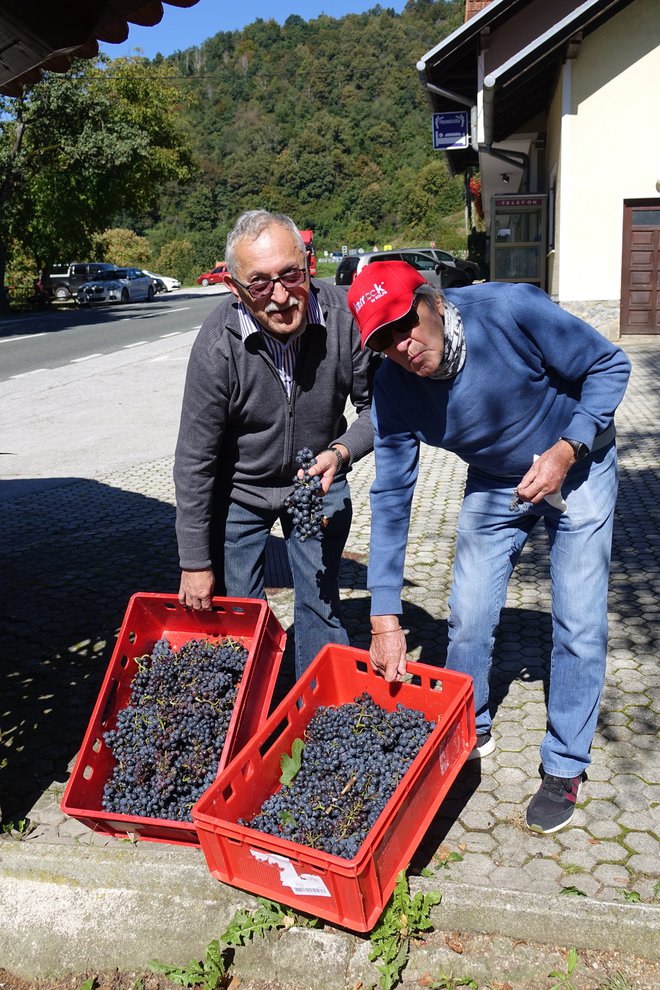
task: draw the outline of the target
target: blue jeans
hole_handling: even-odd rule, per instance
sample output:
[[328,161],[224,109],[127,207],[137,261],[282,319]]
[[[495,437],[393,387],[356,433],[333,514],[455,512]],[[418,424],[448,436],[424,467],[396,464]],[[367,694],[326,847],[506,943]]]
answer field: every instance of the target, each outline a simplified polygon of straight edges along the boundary
[[546,773],[564,777],[578,776],[588,765],[605,676],[607,640],[607,600],[613,517],[618,485],[618,472],[614,442],[571,467],[562,491],[568,509],[564,514],[544,501],[536,507],[526,503],[513,512],[509,509],[513,488],[494,488],[488,478],[470,470],[459,518],[453,580],[450,601],[448,667],[473,676],[477,734],[490,732],[489,683],[495,632],[506,596],[508,582],[533,527],[542,517],[549,540],[553,638],[546,733],[541,746],[541,760]]
[[328,520],[320,538],[309,538],[302,543],[294,534],[291,518],[287,511],[267,511],[229,502],[223,535],[223,546],[215,549],[214,570],[218,580],[224,579],[225,594],[230,597],[265,598],[265,552],[268,535],[279,516],[294,584],[295,674],[299,678],[323,646],[329,643],[348,645],[348,636],[340,618],[339,573],[341,558],[348,536],[352,519],[352,505],[349,486],[345,478],[334,481],[324,499],[324,513]]

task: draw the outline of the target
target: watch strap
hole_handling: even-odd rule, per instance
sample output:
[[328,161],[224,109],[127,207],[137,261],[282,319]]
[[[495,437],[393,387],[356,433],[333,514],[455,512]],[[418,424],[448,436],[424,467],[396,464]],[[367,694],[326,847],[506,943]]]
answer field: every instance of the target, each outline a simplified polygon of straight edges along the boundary
[[589,448],[581,441],[562,436],[561,439],[570,445],[574,452],[575,460],[581,460],[589,454]]

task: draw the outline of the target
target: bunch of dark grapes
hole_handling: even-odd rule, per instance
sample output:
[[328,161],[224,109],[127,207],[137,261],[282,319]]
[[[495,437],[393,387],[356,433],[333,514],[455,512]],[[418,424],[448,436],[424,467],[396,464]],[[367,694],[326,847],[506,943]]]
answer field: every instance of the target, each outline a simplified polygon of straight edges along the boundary
[[190,808],[215,779],[239,685],[249,653],[240,642],[227,638],[215,642],[205,639],[191,640],[175,652],[165,638],[157,642],[150,657],[140,658],[138,671],[133,679],[129,704],[118,713],[116,728],[105,733],[104,738],[116,759],[116,768],[104,787],[103,809],[110,812],[179,821],[191,821]]
[[296,455],[296,462],[303,471],[303,477],[299,478],[297,473],[293,480],[294,484],[292,492],[285,501],[285,506],[293,521],[295,534],[299,540],[304,541],[311,537],[317,537],[321,535],[324,515],[323,510],[323,497],[320,476],[309,477],[308,469],[317,462],[310,448],[302,448]]
[[366,837],[417,754],[435,727],[422,713],[397,705],[393,713],[383,709],[366,692],[352,702],[336,707],[319,707],[306,728],[301,766],[290,786],[283,786],[266,800],[257,815],[250,821],[240,820],[240,824],[348,859],[354,858]]

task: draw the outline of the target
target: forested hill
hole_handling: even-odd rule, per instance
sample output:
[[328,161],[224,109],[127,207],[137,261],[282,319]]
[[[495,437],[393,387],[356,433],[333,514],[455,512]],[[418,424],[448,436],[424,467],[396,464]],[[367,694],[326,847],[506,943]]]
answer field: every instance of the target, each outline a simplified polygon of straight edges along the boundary
[[365,247],[386,241],[415,243],[442,238],[443,219],[462,210],[462,180],[449,178],[443,155],[431,148],[431,113],[415,67],[418,58],[463,23],[464,0],[410,0],[401,14],[376,5],[369,13],[336,19],[324,16],[308,21],[293,15],[281,26],[274,21],[258,20],[241,31],[217,33],[203,44],[165,59],[174,67],[184,116],[198,163],[198,174],[186,187],[166,189],[149,231],[151,243],[164,245],[176,237],[191,237],[196,250],[202,238],[210,259],[222,253],[227,230],[242,209],[264,206],[290,214],[301,227],[314,227],[319,242],[327,246],[346,244]]

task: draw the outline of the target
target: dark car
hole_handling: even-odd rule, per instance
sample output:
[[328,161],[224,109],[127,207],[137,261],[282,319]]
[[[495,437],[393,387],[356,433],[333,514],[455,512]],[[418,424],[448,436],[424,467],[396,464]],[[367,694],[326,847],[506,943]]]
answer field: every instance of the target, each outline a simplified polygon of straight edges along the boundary
[[346,255],[338,262],[335,274],[335,285],[350,285],[355,277],[361,256],[359,255]]
[[111,271],[116,269],[115,264],[95,262],[75,262],[73,263],[56,264],[44,270],[39,284],[43,293],[46,298],[64,302],[75,299],[80,286],[92,279],[101,271]]

